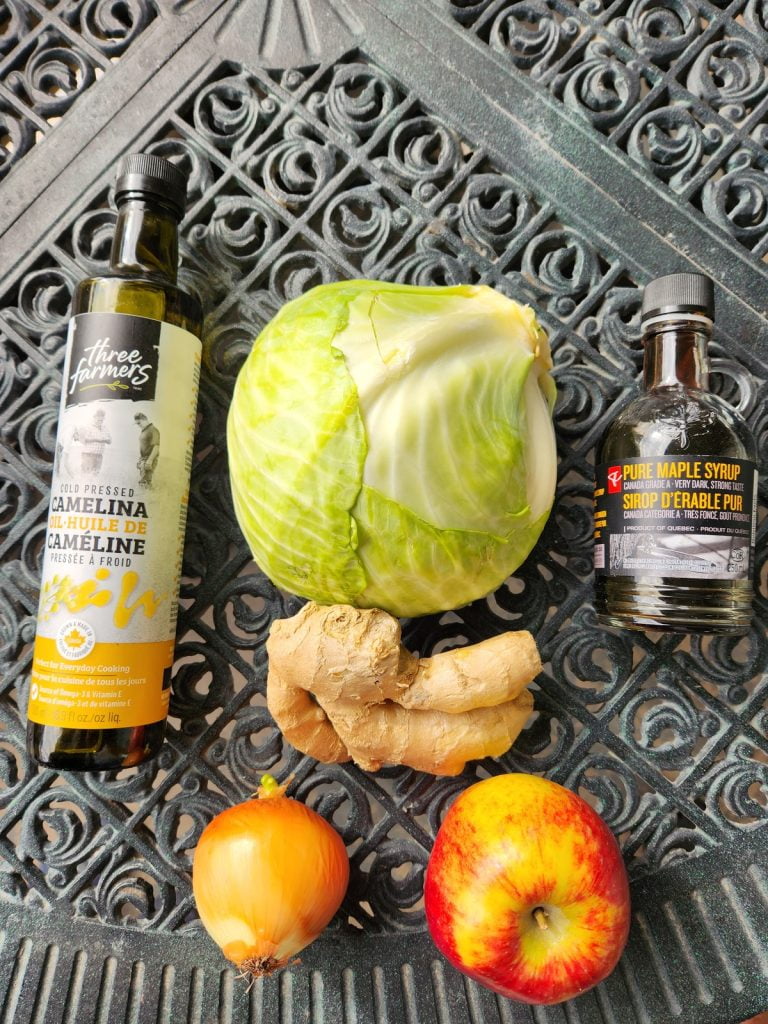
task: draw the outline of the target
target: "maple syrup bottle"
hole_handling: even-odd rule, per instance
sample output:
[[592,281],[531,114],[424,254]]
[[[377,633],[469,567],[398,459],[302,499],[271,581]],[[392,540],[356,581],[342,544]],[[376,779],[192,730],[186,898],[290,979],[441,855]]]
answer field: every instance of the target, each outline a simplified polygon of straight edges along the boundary
[[118,213],[108,274],[82,281],[75,291],[67,345],[28,708],[28,750],[41,763],[58,769],[105,770],[134,766],[156,754],[163,742],[169,697],[200,364],[201,307],[196,298],[177,287],[178,225],[185,209],[186,179],[177,166],[152,154],[133,154],[120,163],[115,194]]
[[709,278],[696,274],[674,274],[654,280],[644,290],[641,320],[644,349],[643,391],[611,424],[597,452],[595,503],[595,603],[599,622],[616,627],[741,635],[749,629],[752,612],[752,579],[758,491],[755,443],[744,420],[727,402],[708,391],[708,348],[714,312],[713,284]]

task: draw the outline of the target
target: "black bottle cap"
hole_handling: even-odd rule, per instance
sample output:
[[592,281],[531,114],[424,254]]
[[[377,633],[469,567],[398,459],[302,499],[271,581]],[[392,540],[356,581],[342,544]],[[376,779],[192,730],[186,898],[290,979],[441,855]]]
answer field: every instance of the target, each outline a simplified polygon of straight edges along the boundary
[[130,192],[148,193],[162,200],[182,219],[185,209],[187,180],[185,174],[174,164],[168,160],[151,153],[134,153],[123,158],[118,167],[115,190],[115,199],[118,204],[123,196]]
[[704,275],[693,273],[677,273],[655,279],[646,286],[643,293],[641,322],[656,316],[684,312],[698,313],[712,320],[714,316],[714,293],[712,280]]

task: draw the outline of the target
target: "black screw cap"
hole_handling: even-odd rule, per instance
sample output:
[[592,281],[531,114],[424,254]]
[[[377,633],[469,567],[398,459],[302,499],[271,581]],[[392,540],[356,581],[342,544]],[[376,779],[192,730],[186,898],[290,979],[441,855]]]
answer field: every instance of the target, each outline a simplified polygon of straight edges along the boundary
[[161,199],[174,210],[180,219],[184,215],[186,199],[187,179],[184,173],[174,164],[166,159],[151,153],[134,153],[123,158],[118,167],[115,191],[115,199],[118,204],[129,193],[148,193]]
[[643,293],[641,320],[643,321],[656,316],[681,312],[690,312],[702,314],[712,320],[714,316],[714,292],[712,279],[704,275],[693,273],[677,273],[655,279],[646,286]]

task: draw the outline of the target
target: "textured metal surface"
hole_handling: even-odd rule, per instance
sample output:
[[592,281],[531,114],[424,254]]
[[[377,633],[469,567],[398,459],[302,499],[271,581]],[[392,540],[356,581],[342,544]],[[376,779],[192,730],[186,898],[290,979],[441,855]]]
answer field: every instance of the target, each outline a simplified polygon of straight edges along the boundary
[[[742,641],[622,634],[597,627],[591,605],[591,486],[594,443],[637,384],[639,287],[655,274],[700,266],[718,281],[715,385],[743,408],[767,454],[768,179],[765,169],[768,84],[763,6],[756,3],[567,3],[431,0],[129,3],[9,1],[0,6],[0,158],[5,152],[0,185],[0,659],[0,889],[7,936],[0,958],[0,1021],[258,1021],[557,1022],[561,1021],[734,1023],[768,1005],[768,878],[766,874],[768,546],[763,481],[755,625]],[[559,487],[552,519],[525,567],[493,596],[459,612],[406,623],[406,640],[425,654],[521,625],[536,633],[545,663],[532,720],[510,755],[473,766],[458,780],[437,780],[401,768],[368,775],[352,767],[317,767],[283,743],[264,706],[264,638],[273,618],[295,611],[298,601],[275,591],[253,565],[234,521],[227,480],[223,426],[234,377],[255,333],[286,299],[321,281],[356,275],[425,283],[483,281],[536,305],[552,337],[558,385]],[[23,720],[68,302],[76,278],[104,267],[114,218],[108,199],[116,159],[141,146],[174,157],[191,172],[190,204],[183,228],[184,276],[207,303],[205,359],[169,739],[156,763],[114,775],[60,777],[30,764],[23,750]],[[607,984],[565,1008],[533,1010],[495,999],[440,963],[424,931],[420,884],[432,837],[452,796],[478,776],[511,769],[544,773],[590,799],[619,837],[632,878],[635,920],[628,954]],[[331,931],[283,978],[245,994],[196,924],[189,881],[190,856],[201,829],[219,809],[251,792],[265,769],[296,773],[295,793],[333,820],[348,842],[353,868],[349,895]]]

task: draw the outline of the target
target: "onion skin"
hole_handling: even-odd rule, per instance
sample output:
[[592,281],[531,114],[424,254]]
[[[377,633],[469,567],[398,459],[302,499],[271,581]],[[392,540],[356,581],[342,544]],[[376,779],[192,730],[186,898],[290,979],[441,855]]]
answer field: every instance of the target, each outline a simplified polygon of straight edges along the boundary
[[195,852],[193,868],[193,891],[197,909],[204,927],[228,959],[245,972],[262,977],[286,965],[292,957],[318,936],[339,909],[349,881],[349,860],[342,838],[321,816],[296,800],[283,796],[280,786],[271,791],[260,789],[261,796],[223,811],[204,829]]

